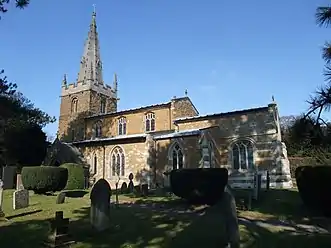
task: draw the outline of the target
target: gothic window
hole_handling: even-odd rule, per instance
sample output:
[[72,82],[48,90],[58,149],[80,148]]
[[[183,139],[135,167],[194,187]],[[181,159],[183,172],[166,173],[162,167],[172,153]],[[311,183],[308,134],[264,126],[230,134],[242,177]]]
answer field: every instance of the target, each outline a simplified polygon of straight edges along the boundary
[[125,176],[125,157],[123,149],[120,147],[115,147],[112,152],[111,155],[111,176]]
[[153,113],[147,113],[145,116],[145,128],[146,132],[155,131],[155,114]]
[[175,143],[172,147],[170,151],[170,160],[172,163],[172,169],[179,169],[183,168],[184,162],[184,158],[182,150],[178,144],[179,143]]
[[72,113],[76,113],[78,109],[78,99],[77,98],[73,98],[71,104],[71,111]]
[[106,100],[104,99],[102,99],[100,103],[100,113],[103,113],[101,114],[106,113]]
[[95,137],[97,138],[102,136],[102,125],[101,121],[97,121],[95,124]]
[[118,135],[125,135],[126,133],[126,118],[124,117],[122,117],[118,119]]
[[97,155],[95,153],[93,156],[92,154],[91,168],[90,170],[92,174],[96,174],[97,172],[97,163],[98,163],[97,159]]
[[235,143],[232,147],[232,163],[233,169],[238,170],[242,170],[253,169],[254,165],[253,152],[253,145],[250,141],[246,140],[242,140]]

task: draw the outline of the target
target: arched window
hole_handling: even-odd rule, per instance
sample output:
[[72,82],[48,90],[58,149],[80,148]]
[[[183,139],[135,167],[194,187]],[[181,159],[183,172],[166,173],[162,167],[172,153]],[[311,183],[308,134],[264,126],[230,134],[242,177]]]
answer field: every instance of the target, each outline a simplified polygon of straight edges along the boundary
[[100,113],[106,113],[106,100],[105,99],[101,99],[100,106]]
[[111,176],[125,176],[125,157],[123,149],[120,147],[115,147],[112,152],[111,155]]
[[172,169],[179,169],[183,168],[184,162],[184,157],[183,152],[178,143],[175,143],[171,148],[169,155],[170,155],[170,160],[172,165]]
[[153,113],[147,113],[145,116],[145,128],[146,132],[155,131],[155,114]]
[[243,140],[237,142],[232,145],[232,163],[233,169],[238,170],[243,170],[252,169],[254,168],[253,149],[253,143],[247,140]]
[[71,104],[71,111],[72,113],[76,113],[78,109],[78,99],[77,98],[73,98]]
[[97,121],[95,124],[94,130],[95,128],[95,137],[97,137],[97,138],[102,136],[102,125],[101,121]]
[[91,158],[91,166],[90,170],[92,174],[96,174],[97,172],[98,161],[97,160],[97,155],[95,154],[93,154]]
[[126,133],[126,118],[124,117],[122,117],[118,119],[118,135],[125,135]]

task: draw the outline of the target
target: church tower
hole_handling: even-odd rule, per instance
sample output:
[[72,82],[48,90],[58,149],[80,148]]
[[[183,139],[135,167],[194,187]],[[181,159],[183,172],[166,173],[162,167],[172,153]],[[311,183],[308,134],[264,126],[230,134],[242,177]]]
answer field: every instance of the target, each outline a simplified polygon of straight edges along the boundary
[[62,83],[61,101],[58,132],[58,137],[60,140],[67,141],[80,140],[85,138],[85,132],[84,117],[91,115],[110,113],[117,111],[117,76],[115,73],[112,87],[104,83],[102,72],[102,65],[96,21],[96,12],[93,11],[91,24],[85,44],[83,55],[80,62],[80,68],[76,82],[68,84],[66,74],[64,77]]

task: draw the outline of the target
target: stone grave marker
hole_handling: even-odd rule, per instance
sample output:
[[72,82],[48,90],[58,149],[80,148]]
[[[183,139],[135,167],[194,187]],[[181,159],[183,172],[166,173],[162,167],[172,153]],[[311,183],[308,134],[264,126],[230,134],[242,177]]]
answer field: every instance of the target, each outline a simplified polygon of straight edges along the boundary
[[226,237],[228,243],[228,247],[231,248],[239,248],[240,246],[240,236],[238,220],[236,206],[235,198],[233,195],[229,186],[226,186],[225,189],[221,202],[225,219],[225,223]]
[[63,211],[57,211],[55,214],[55,219],[50,221],[50,232],[48,236],[48,240],[43,243],[48,247],[67,247],[71,244],[75,243],[75,241],[74,241],[69,233],[69,218],[63,218]]
[[109,228],[110,222],[110,205],[111,189],[108,182],[104,179],[99,179],[95,184],[92,189],[90,196],[91,201],[90,216],[90,222],[91,224],[96,230],[101,231],[105,230]]
[[16,190],[23,190],[24,188],[22,181],[21,174],[17,174],[16,183]]
[[29,191],[25,189],[21,189],[23,190],[18,190],[14,191],[13,196],[13,209],[15,210],[28,207],[29,205]]
[[2,209],[3,199],[3,182],[0,178],[0,218],[4,218],[5,216],[5,215]]

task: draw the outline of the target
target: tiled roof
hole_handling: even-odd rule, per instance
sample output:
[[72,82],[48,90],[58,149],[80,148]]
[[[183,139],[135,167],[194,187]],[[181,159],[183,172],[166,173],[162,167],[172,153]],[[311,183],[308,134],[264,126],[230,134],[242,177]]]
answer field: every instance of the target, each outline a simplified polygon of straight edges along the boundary
[[87,139],[89,140],[76,141],[68,144],[70,144],[74,145],[79,144],[94,143],[108,141],[116,140],[120,140],[134,138],[143,138],[147,136],[146,134],[132,134],[130,135],[121,135],[113,137],[101,138]]
[[259,108],[254,108],[239,110],[229,112],[217,113],[202,115],[190,117],[178,118],[174,120],[174,123],[178,123],[183,122],[194,120],[199,120],[209,119],[215,117],[220,117],[232,115],[243,114],[251,112],[256,112],[268,110],[268,107],[257,107]]
[[157,140],[160,139],[164,139],[180,137],[187,136],[199,135],[201,132],[201,130],[199,129],[192,129],[190,130],[186,130],[175,132],[169,134],[155,135],[153,138]]

